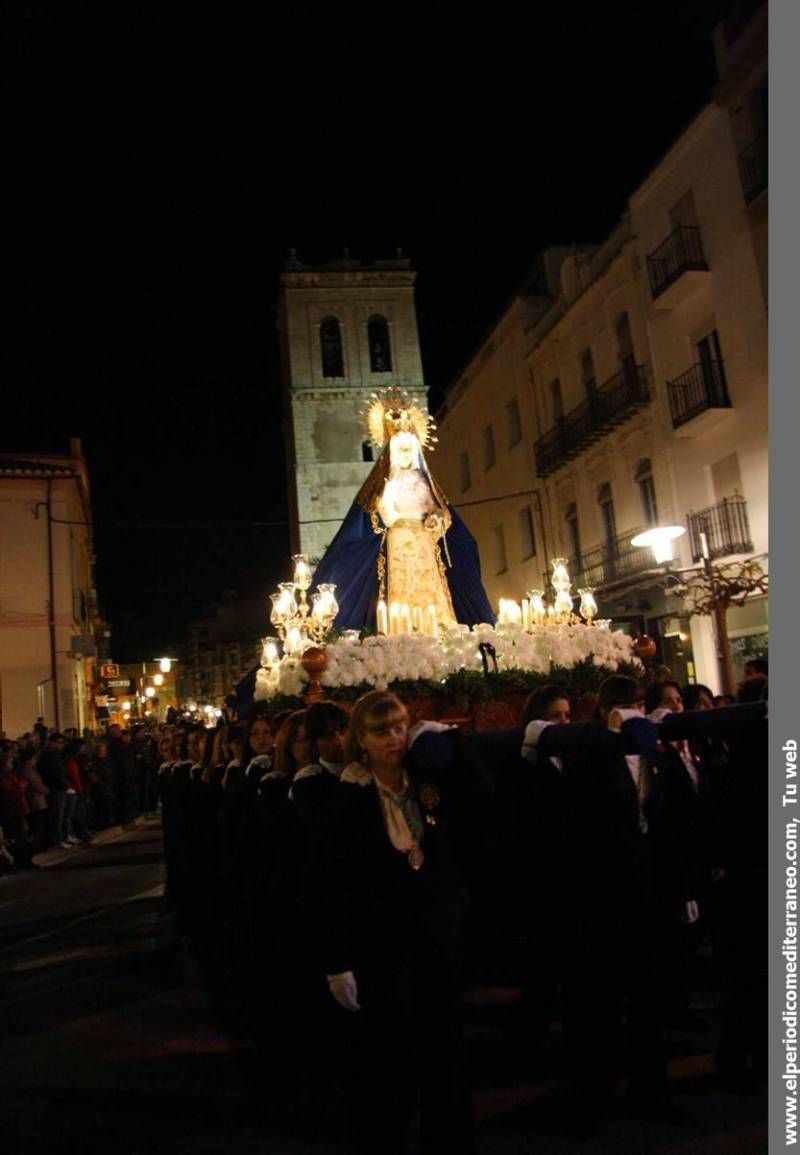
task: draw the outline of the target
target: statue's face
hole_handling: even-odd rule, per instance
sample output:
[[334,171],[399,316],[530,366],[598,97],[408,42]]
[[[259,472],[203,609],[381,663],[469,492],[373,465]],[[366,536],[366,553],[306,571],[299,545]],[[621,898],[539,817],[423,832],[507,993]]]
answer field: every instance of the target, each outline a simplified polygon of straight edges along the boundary
[[403,431],[393,435],[390,446],[390,461],[392,466],[404,469],[410,469],[416,465],[418,444],[416,436],[412,432]]

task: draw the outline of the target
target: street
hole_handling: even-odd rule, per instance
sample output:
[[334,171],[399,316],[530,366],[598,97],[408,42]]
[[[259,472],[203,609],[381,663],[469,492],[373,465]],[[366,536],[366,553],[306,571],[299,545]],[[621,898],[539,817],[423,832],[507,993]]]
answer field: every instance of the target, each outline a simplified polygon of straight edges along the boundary
[[[342,1148],[277,1130],[268,1120],[249,1043],[227,1035],[208,1007],[197,969],[162,908],[163,875],[160,822],[153,818],[122,832],[108,832],[87,846],[43,855],[41,871],[0,879],[0,1079],[4,1091],[0,1120],[0,1144],[9,1155],[70,1151],[141,1155],[152,1152],[323,1153]],[[556,1083],[520,1074],[517,1052],[510,1058],[508,1024],[518,992],[513,987],[476,987],[467,992],[465,1013],[474,1080],[479,1155],[569,1155],[573,1152],[754,1153],[766,1151],[765,1095],[739,1096],[715,1087],[710,1042],[700,1034],[671,1037],[670,1081],[674,1100],[687,1116],[681,1125],[655,1125],[612,1114],[591,1141],[565,1138],[551,1113]]]

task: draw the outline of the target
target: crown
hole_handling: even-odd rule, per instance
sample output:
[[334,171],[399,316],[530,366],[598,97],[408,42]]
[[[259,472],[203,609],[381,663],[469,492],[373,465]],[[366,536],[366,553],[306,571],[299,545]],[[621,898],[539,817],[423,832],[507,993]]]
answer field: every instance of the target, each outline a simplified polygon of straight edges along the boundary
[[425,407],[419,405],[417,401],[403,390],[393,386],[376,393],[372,393],[370,404],[363,415],[371,439],[375,445],[381,446],[395,434],[403,431],[415,434],[422,448],[430,447],[438,441],[435,435],[436,428],[435,423]]

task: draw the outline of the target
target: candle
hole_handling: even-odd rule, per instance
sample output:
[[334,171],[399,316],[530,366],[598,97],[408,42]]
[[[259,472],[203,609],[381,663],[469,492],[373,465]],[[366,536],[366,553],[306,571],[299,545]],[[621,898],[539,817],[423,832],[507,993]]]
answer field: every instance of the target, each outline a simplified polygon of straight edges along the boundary
[[571,614],[573,606],[572,598],[567,590],[566,589],[558,591],[555,601],[555,611],[565,616]]
[[404,634],[411,634],[411,618],[409,605],[406,603],[401,603],[400,610],[400,632]]
[[433,638],[438,637],[438,628],[436,606],[432,604],[428,606],[427,613],[427,623],[428,631]]
[[293,579],[298,588],[302,590],[307,590],[311,583],[312,572],[306,554],[299,554],[292,557],[295,564]]
[[413,630],[414,633],[422,633],[422,611],[420,606],[414,605],[411,611],[411,618]]
[[527,598],[523,598],[521,602],[522,618],[522,622],[523,628],[526,632],[530,630],[531,621],[530,614],[530,606]]
[[388,609],[385,601],[382,599],[378,601],[376,618],[377,620],[377,633],[387,635],[389,631]]
[[287,632],[284,644],[284,649],[290,654],[295,654],[302,644],[302,635],[300,629],[296,626],[292,626]]
[[399,603],[395,602],[391,602],[389,609],[389,634],[393,636],[399,633],[399,618],[400,610]]

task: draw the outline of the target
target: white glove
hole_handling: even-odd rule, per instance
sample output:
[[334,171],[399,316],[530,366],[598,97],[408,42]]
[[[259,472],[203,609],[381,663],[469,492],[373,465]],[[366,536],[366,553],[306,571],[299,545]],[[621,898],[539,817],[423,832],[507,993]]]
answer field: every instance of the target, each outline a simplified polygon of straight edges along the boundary
[[681,917],[682,921],[690,925],[696,922],[699,918],[699,912],[698,903],[694,900],[686,901],[685,912]]
[[352,971],[347,971],[342,973],[326,976],[330,992],[336,1001],[343,1009],[353,1012],[359,1011],[358,994],[356,979]]
[[608,717],[607,724],[608,729],[614,732],[620,732],[623,723],[633,718],[643,718],[641,710],[634,708],[615,707],[610,713]]
[[537,749],[540,736],[544,729],[554,723],[536,719],[529,722],[525,730],[521,752],[522,757],[533,765],[537,765]]

